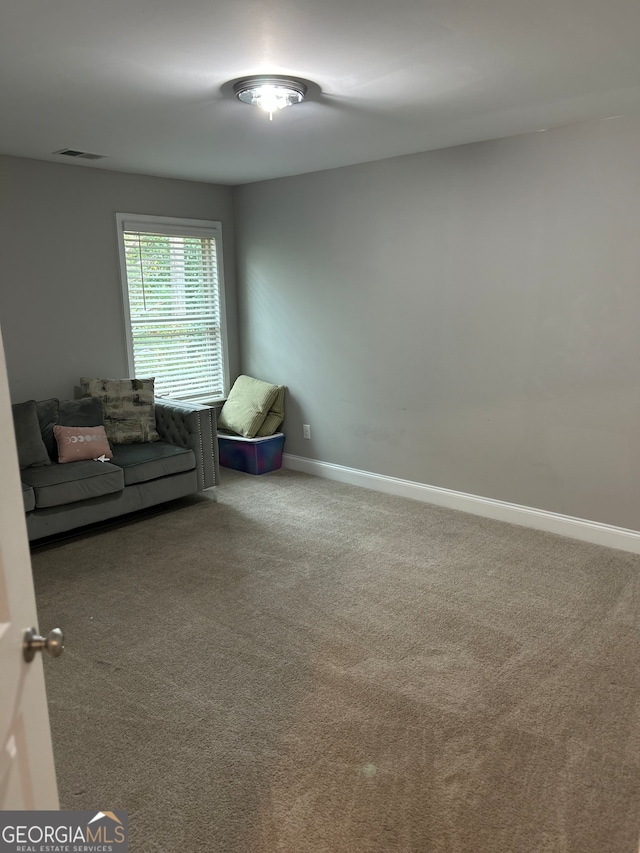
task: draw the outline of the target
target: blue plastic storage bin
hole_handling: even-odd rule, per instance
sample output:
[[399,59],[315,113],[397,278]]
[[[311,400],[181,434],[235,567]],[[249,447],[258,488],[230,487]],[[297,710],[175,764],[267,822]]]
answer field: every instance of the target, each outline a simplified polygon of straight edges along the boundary
[[277,470],[281,467],[283,447],[285,438],[284,433],[278,433],[271,436],[255,438],[248,438],[218,433],[219,457],[220,465],[240,471],[257,475]]

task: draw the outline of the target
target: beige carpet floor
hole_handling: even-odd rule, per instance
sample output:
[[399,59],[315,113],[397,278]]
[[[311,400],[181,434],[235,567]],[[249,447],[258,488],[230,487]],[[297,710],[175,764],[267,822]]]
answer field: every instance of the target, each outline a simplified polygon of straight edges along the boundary
[[640,822],[640,557],[286,471],[256,478],[224,470],[217,504],[205,495],[175,503],[171,511],[34,551],[33,562],[41,629],[62,626],[68,641],[63,658],[45,664],[61,802],[64,808],[129,810],[133,853],[589,853],[637,853]]

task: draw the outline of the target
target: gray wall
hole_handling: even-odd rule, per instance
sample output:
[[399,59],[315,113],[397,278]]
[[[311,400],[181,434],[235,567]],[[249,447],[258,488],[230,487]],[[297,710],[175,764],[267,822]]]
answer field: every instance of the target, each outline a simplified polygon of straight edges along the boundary
[[[285,450],[298,455],[640,530],[640,120],[623,118],[240,187],[234,191],[239,266],[238,270],[243,371],[289,387]],[[302,440],[302,422],[312,425],[312,441]]]
[[12,400],[40,399],[52,396],[69,397],[80,375],[119,377],[128,376],[115,217],[116,212],[140,213],[222,221],[226,292],[229,326],[231,374],[236,375],[238,362],[235,263],[231,188],[113,172],[93,168],[0,156],[0,255],[3,275],[0,285],[0,322],[3,333]]

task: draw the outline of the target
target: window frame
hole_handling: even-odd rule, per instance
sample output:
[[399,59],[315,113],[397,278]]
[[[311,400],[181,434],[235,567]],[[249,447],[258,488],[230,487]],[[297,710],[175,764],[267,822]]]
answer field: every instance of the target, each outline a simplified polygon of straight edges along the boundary
[[215,251],[220,325],[223,393],[219,398],[203,395],[169,398],[184,402],[192,402],[213,405],[223,402],[228,395],[230,384],[224,269],[222,226],[221,221],[182,218],[140,214],[116,213],[116,220],[122,300],[123,320],[125,335],[127,364],[130,377],[135,378],[135,364],[124,234],[132,229],[132,225],[141,232],[156,233],[160,235],[206,237],[214,238],[216,242]]

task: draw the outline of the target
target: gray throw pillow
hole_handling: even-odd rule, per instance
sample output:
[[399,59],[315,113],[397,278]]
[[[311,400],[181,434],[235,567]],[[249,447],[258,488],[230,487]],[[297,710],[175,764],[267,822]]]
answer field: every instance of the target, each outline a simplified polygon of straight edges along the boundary
[[21,403],[12,405],[14,428],[20,468],[36,467],[50,465],[51,461],[41,434],[35,400],[31,400]]
[[58,424],[67,427],[95,427],[104,425],[103,410],[102,400],[96,397],[89,397],[75,400],[59,400]]
[[40,426],[42,437],[51,460],[57,461],[58,452],[55,437],[53,432],[53,428],[58,422],[59,401],[56,397],[36,402],[36,408]]

